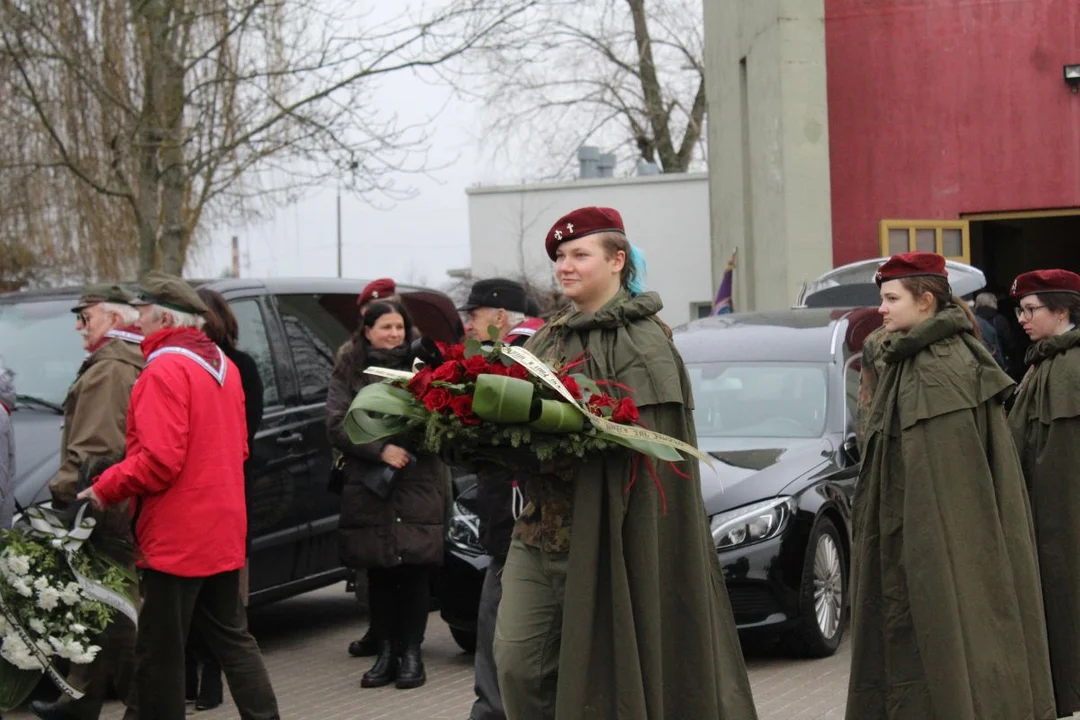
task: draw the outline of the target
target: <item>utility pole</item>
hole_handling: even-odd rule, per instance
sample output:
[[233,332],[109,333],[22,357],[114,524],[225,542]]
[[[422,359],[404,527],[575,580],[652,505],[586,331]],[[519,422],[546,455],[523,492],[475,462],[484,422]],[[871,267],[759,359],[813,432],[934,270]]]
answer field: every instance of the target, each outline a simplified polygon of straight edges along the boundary
[[240,263],[239,240],[238,236],[234,235],[231,239],[232,251],[231,266],[232,278],[240,278]]
[[337,188],[336,209],[337,207],[337,277],[342,278],[342,241],[341,218],[341,186],[339,180]]

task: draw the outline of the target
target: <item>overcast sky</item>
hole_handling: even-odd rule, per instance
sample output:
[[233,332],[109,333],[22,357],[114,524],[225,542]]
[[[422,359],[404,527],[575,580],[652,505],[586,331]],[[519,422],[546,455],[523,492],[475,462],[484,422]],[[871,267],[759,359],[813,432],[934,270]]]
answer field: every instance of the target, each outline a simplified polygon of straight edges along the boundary
[[[447,281],[446,270],[469,266],[466,186],[483,181],[489,184],[504,174],[489,161],[473,131],[481,119],[482,107],[458,100],[449,100],[449,93],[405,73],[387,78],[377,94],[380,103],[395,109],[404,125],[439,113],[431,128],[430,175],[402,174],[395,184],[416,188],[416,197],[400,202],[377,197],[378,207],[342,192],[343,276],[369,278],[389,276],[403,282],[440,286]],[[184,271],[188,277],[217,276],[231,264],[231,236],[240,237],[241,276],[332,276],[336,274],[336,188],[332,184],[296,203],[279,208],[267,221],[236,227],[215,228],[209,243],[198,250]]]

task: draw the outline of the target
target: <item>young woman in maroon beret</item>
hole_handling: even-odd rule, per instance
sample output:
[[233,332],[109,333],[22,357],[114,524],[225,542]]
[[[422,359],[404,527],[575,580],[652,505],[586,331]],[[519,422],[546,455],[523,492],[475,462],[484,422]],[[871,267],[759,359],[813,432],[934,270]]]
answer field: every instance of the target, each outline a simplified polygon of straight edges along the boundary
[[[654,463],[655,481],[643,458],[628,451],[612,451],[552,467],[548,473],[524,475],[528,504],[517,523],[502,577],[503,591],[496,625],[494,652],[506,717],[518,720],[652,720],[693,719],[754,720],[756,714],[723,577],[706,519],[696,460],[676,464]],[[630,398],[639,410],[642,426],[693,445],[696,441],[689,378],[666,325],[657,315],[663,306],[658,294],[644,291],[642,258],[627,240],[621,216],[614,209],[590,207],[565,215],[548,231],[546,246],[558,283],[573,306],[552,318],[525,346],[560,369],[576,363],[575,371],[602,382],[613,395]]]
[[1058,717],[1070,717],[1080,709],[1080,484],[1076,481],[1080,460],[1080,329],[1080,276],[1070,271],[1055,269],[1024,273],[1015,279],[1010,295],[1018,302],[1018,321],[1033,342],[1024,360],[1030,366],[1019,390],[1009,418],[1027,482],[1031,502],[1041,572],[1055,696]]
[[864,456],[854,502],[854,546],[852,566],[852,661],[846,720],[1048,720],[1055,717],[1039,576],[1031,520],[1020,464],[1002,405],[1014,386],[979,340],[970,309],[951,294],[943,257],[929,253],[908,253],[892,257],[878,271],[884,329],[871,364],[880,370],[864,427]]

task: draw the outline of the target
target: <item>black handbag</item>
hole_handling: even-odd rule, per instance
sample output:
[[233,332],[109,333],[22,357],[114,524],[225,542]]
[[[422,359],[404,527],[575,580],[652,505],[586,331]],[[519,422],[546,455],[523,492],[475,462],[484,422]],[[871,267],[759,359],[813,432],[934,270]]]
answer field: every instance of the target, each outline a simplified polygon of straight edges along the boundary
[[[394,484],[400,476],[404,468],[398,468],[385,463],[380,463],[365,470],[359,477],[361,483],[380,498],[384,500],[390,495]],[[409,457],[409,463],[416,462],[416,458],[410,452]]]

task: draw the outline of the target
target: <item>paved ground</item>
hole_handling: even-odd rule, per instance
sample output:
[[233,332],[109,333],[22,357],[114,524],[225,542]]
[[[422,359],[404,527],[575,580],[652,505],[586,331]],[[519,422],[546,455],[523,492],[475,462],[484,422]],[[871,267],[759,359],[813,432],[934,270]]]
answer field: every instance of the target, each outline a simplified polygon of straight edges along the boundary
[[[404,692],[391,688],[364,690],[359,687],[360,674],[370,666],[370,660],[349,658],[345,651],[348,642],[361,634],[364,624],[357,618],[352,597],[344,592],[342,585],[282,602],[252,613],[251,624],[260,641],[279,700],[282,717],[291,720],[466,720],[472,701],[472,656],[461,653],[436,613],[432,615],[425,647],[428,682],[423,688]],[[846,642],[837,655],[825,660],[799,661],[751,648],[748,663],[760,720],[842,720],[849,664]],[[227,697],[221,709],[193,714],[193,720],[233,720],[238,715]],[[121,709],[113,703],[102,715],[102,720],[121,720]],[[32,718],[26,712],[7,715],[11,720]]]

